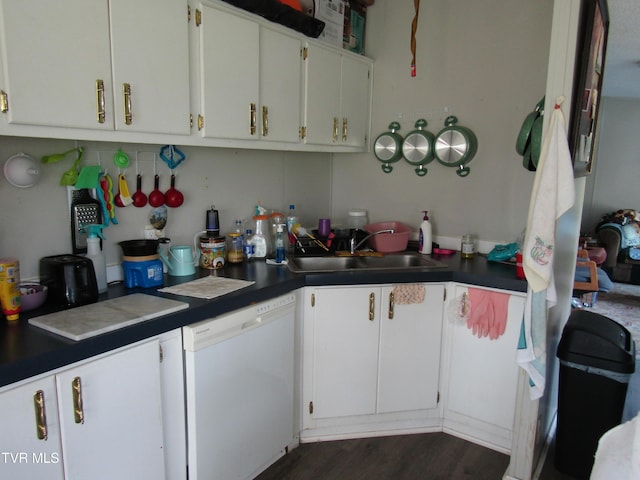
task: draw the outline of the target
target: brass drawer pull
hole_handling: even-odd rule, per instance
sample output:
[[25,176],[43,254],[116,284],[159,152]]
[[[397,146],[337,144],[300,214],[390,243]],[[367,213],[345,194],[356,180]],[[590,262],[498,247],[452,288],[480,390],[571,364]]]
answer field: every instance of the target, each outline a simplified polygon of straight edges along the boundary
[[80,377],[75,377],[72,381],[72,389],[73,401],[74,417],[75,423],[79,424],[84,423],[84,414],[83,407],[82,390],[81,381]]
[[37,435],[38,440],[47,440],[48,436],[45,405],[44,394],[43,390],[39,390],[33,395],[36,419]]
[[96,80],[96,85],[97,119],[98,123],[105,123],[105,98],[104,81],[99,79]]
[[131,87],[129,83],[123,83],[122,87],[124,107],[124,122],[127,126],[132,124],[132,110],[131,91]]
[[256,134],[257,116],[256,104],[251,102],[250,107],[250,132],[251,136]]
[[375,315],[375,295],[372,291],[369,296],[369,319],[370,321],[374,321]]
[[266,106],[262,106],[262,136],[267,136],[268,134],[268,107]]

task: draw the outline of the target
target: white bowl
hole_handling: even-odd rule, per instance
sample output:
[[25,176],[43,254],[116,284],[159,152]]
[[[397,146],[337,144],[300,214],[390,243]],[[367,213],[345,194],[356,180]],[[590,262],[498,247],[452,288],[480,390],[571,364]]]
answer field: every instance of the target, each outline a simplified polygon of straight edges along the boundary
[[30,156],[22,152],[11,157],[5,162],[3,171],[8,182],[12,185],[19,188],[27,188],[36,184],[39,178],[40,173],[37,162]]

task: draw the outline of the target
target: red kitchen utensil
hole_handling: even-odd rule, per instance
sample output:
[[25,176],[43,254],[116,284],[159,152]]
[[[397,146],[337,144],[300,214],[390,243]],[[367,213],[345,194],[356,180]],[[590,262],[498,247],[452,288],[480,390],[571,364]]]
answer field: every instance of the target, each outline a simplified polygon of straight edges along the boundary
[[156,174],[154,180],[154,190],[150,193],[148,198],[149,204],[153,207],[157,207],[162,206],[165,202],[165,196],[159,189],[159,176],[160,175]]
[[172,208],[176,208],[182,205],[184,201],[184,197],[182,193],[175,188],[175,176],[173,173],[171,176],[171,185],[170,189],[166,191],[165,197],[167,206]]
[[132,196],[133,202],[134,207],[143,207],[147,204],[148,200],[146,194],[143,193],[141,187],[141,175],[138,173],[136,181],[136,190]]

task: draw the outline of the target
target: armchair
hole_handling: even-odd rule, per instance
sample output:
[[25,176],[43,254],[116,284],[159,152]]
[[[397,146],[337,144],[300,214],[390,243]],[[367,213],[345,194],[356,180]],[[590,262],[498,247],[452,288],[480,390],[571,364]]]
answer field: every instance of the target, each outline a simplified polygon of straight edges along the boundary
[[[599,242],[604,246],[607,256],[602,268],[607,272],[613,281],[617,281],[635,284],[640,284],[640,220],[636,211],[621,211],[605,216],[596,229],[596,234]],[[619,212],[632,212],[632,214],[619,215]]]

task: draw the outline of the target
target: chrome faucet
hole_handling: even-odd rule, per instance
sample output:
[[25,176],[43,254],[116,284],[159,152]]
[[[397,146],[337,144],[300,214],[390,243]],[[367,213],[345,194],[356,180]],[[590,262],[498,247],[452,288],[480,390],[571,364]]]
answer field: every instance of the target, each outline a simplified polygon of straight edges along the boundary
[[359,242],[356,243],[356,237],[358,229],[354,229],[349,244],[349,250],[351,255],[355,254],[356,250],[365,242],[370,238],[376,235],[384,233],[395,233],[395,229],[385,229],[381,230],[371,233],[364,238]]

